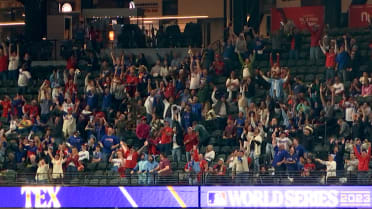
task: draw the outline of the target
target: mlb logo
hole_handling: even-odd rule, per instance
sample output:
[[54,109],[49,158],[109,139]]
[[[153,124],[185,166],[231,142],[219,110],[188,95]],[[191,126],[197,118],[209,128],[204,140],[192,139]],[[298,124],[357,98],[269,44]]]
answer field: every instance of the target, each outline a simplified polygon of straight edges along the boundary
[[227,195],[225,191],[209,191],[207,195],[208,195],[208,206],[226,206],[227,204]]

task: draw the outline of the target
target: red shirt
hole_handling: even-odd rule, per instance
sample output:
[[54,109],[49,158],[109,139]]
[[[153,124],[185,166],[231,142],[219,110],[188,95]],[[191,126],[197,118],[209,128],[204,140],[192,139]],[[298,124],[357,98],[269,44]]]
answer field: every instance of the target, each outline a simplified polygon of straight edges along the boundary
[[319,46],[319,41],[321,38],[321,36],[323,32],[323,25],[315,31],[307,24],[305,24],[307,28],[311,34],[311,41],[310,45],[311,47],[315,47]]
[[0,56],[0,72],[4,72],[8,70],[8,56],[3,55],[5,56]]
[[359,152],[356,147],[355,145],[354,148],[354,152],[359,161],[358,166],[358,171],[368,171],[369,169],[369,163],[371,155],[371,147],[368,148],[368,153],[367,155],[363,157]]
[[33,105],[29,107],[29,114],[31,118],[33,118],[37,116],[38,116],[39,112],[38,106],[37,105],[33,106]]
[[187,133],[184,137],[184,141],[185,147],[186,152],[190,152],[193,148],[193,146],[198,144],[198,139],[196,133],[192,132],[194,133],[188,134]]
[[135,151],[134,153],[130,153],[130,151],[128,151],[125,156],[126,160],[125,162],[125,166],[123,167],[131,169],[135,168],[137,163],[138,157],[138,153]]
[[161,131],[161,137],[160,144],[167,144],[171,143],[172,139],[173,129],[170,127],[164,127]]
[[75,69],[77,64],[77,62],[76,58],[71,57],[67,60],[66,69],[68,70],[72,68],[73,69]]
[[139,81],[138,77],[130,75],[127,75],[126,78],[127,85],[128,84],[131,86],[136,86],[139,82]]
[[334,53],[328,53],[328,52],[325,54],[326,58],[326,62],[325,64],[326,68],[334,68],[336,64],[336,54]]
[[224,63],[221,61],[216,61],[215,64],[215,71],[217,75],[222,75],[224,70]]
[[164,95],[168,100],[170,97],[174,97],[175,95],[175,89],[172,83],[168,84],[168,85],[165,90]]
[[9,111],[11,111],[11,105],[10,101],[2,101],[1,104],[3,109],[2,116],[2,117],[7,118],[8,116]]
[[170,163],[169,159],[165,158],[165,159],[159,162],[159,169],[161,170],[167,167],[168,165],[169,167],[170,168],[166,171],[160,173],[159,175],[161,176],[170,175],[172,172]]
[[137,126],[136,131],[137,138],[142,139],[147,139],[149,136],[150,130],[150,126],[147,124],[142,123]]

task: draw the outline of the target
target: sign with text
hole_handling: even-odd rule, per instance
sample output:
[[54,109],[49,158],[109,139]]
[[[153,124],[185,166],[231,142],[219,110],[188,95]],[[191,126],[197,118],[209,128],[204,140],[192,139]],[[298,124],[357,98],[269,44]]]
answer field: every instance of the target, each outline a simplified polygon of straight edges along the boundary
[[310,25],[316,24],[320,26],[324,23],[324,7],[320,6],[310,6],[308,7],[294,7],[277,9],[275,8],[272,9],[271,22],[272,20],[271,27],[271,31],[275,31],[279,30],[281,26],[281,22],[286,18],[288,20],[293,21],[294,24],[301,30],[302,30],[306,29],[305,22],[305,21],[309,22]]
[[98,208],[102,207],[119,208],[154,207],[170,207],[174,208],[189,207],[198,207],[198,187],[165,186],[141,187],[79,187],[27,186],[22,187],[0,187],[0,207],[13,208],[60,208],[77,207],[82,208],[93,207]]
[[224,208],[228,207],[249,208],[268,208],[272,207],[279,208],[372,208],[371,195],[372,187],[362,186],[331,186],[323,187],[315,186],[311,187],[301,186],[286,186],[268,187],[264,186],[258,187],[253,186],[251,187],[234,186],[230,187],[220,186],[215,187],[209,186],[207,187],[201,187],[200,207],[205,208]]
[[366,5],[354,5],[350,6],[349,11],[349,27],[355,28],[366,27],[370,24],[372,12],[372,5],[370,5],[364,4]]

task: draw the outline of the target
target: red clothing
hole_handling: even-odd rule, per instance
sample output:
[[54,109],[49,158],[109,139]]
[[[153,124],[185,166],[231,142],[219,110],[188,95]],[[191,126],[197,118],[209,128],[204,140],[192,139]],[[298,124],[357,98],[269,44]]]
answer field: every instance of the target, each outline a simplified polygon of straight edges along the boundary
[[295,38],[293,37],[290,44],[290,49],[293,50],[295,49]]
[[316,168],[314,163],[306,163],[304,166],[304,170],[306,170],[311,171],[316,169],[314,168]]
[[221,166],[217,164],[213,167],[213,170],[217,172],[217,175],[222,176],[224,176],[226,173],[226,167],[225,165],[221,165]]
[[77,64],[77,59],[75,57],[71,57],[67,60],[66,69],[68,70],[72,68],[73,69],[75,69]]
[[171,82],[170,84],[168,84],[165,90],[164,94],[165,98],[169,99],[171,97],[175,97],[175,88]]
[[363,157],[359,152],[356,147],[355,145],[354,147],[354,153],[358,159],[359,160],[358,167],[358,171],[368,171],[369,169],[369,163],[371,156],[371,147],[368,148],[368,152],[366,156]]
[[167,167],[168,165],[169,169],[168,170],[160,173],[159,175],[162,176],[170,175],[172,173],[171,166],[169,159],[166,158],[164,159],[163,160],[159,162],[159,169],[161,170]]
[[194,133],[188,134],[187,133],[184,137],[184,141],[185,147],[186,152],[190,152],[193,148],[193,146],[198,144],[198,138],[196,134],[196,133],[192,132]]
[[150,126],[148,124],[140,123],[136,128],[136,134],[138,139],[147,139],[149,136],[150,130]]
[[328,53],[328,52],[324,55],[326,56],[326,60],[325,67],[328,68],[334,68],[336,64],[336,54],[334,53]]
[[8,114],[11,110],[11,105],[10,101],[1,101],[1,104],[3,109],[2,116],[3,118],[7,118],[8,116]]
[[215,71],[217,75],[222,75],[224,72],[224,63],[221,61],[216,61],[214,65]]
[[65,164],[67,168],[71,162],[76,166],[74,167],[78,168],[80,165],[79,159],[79,155],[78,154],[73,156],[71,154],[71,156],[67,158],[66,162]]
[[152,155],[156,155],[159,154],[159,150],[158,152],[156,145],[160,142],[160,137],[155,137],[157,138],[151,138],[147,141],[149,142],[148,154]]
[[4,72],[8,71],[8,56],[3,55],[5,56],[0,56],[0,72]]
[[138,153],[136,151],[133,153],[132,154],[128,151],[124,156],[126,158],[125,165],[124,167],[127,168],[132,169],[136,167],[138,158]]
[[277,56],[276,59],[276,63],[273,62],[272,56],[270,56],[270,66],[273,67],[275,63],[276,64],[278,65],[276,66],[280,66],[280,56]]
[[37,105],[33,106],[30,106],[30,110],[29,108],[30,113],[31,114],[29,114],[31,118],[37,118],[35,117],[39,115],[39,109]]
[[160,144],[167,144],[171,143],[172,140],[173,130],[171,127],[164,127],[161,131],[161,137]]
[[316,30],[316,31],[311,28],[308,24],[305,24],[307,28],[311,34],[311,41],[310,45],[311,47],[315,47],[319,46],[319,41],[321,38],[321,36],[323,32],[323,28],[324,28],[322,24],[320,27],[320,29]]

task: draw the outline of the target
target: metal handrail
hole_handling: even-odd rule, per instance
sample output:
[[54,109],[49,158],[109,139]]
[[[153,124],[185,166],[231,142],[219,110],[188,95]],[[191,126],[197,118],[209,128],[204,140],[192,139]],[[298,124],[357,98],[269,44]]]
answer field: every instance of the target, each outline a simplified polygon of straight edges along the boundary
[[304,176],[299,172],[290,173],[288,172],[270,172],[260,173],[250,172],[233,174],[229,172],[222,176],[210,173],[192,174],[185,172],[174,172],[170,175],[162,176],[155,174],[143,175],[132,174],[121,175],[116,172],[109,171],[105,174],[98,174],[91,172],[78,172],[61,174],[61,178],[53,178],[52,173],[40,173],[39,176],[46,174],[48,178],[42,181],[38,181],[35,173],[9,172],[1,173],[0,178],[0,186],[8,186],[28,184],[32,184],[53,185],[57,184],[68,185],[129,185],[190,185],[240,185],[372,185],[372,181],[368,172],[363,175],[359,175],[358,172],[352,172],[340,171],[336,172],[338,176],[327,177],[327,171],[313,171],[310,176]]

